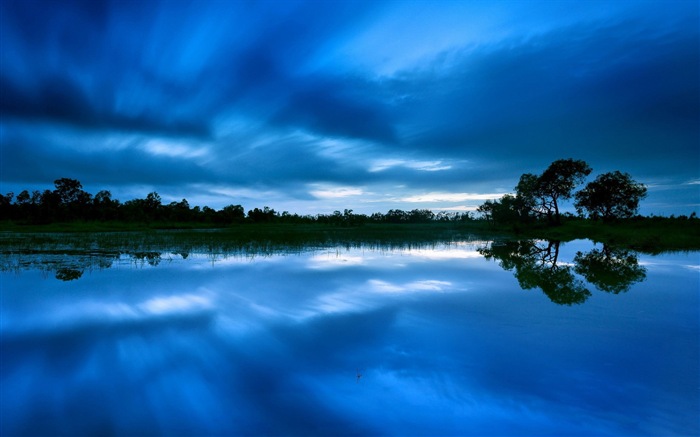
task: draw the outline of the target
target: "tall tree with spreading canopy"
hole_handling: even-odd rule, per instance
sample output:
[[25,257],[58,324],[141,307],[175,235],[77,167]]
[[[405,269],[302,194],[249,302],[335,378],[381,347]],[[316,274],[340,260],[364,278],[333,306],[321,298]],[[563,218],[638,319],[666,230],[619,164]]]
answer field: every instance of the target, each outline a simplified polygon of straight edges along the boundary
[[559,201],[572,198],[573,190],[593,171],[584,160],[562,159],[553,162],[540,176],[528,173],[522,175],[516,189],[517,196],[522,204],[527,206],[531,212],[538,216],[546,216],[550,223],[560,223],[560,216]]
[[601,218],[605,221],[632,217],[637,213],[640,200],[646,197],[647,189],[644,185],[633,180],[629,174],[617,171],[602,174],[576,194],[575,207],[579,213],[587,212],[590,217],[594,219]]

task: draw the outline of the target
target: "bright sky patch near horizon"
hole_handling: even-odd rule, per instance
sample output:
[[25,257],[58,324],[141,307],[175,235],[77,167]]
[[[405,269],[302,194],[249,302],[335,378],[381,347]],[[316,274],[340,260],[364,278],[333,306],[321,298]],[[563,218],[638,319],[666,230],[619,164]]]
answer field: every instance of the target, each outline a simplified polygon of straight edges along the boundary
[[266,1],[34,1],[3,0],[0,4],[0,176],[2,192],[52,188],[55,178],[78,178],[91,194],[106,188],[122,202],[157,190],[165,203],[186,198],[190,205],[264,207],[304,214],[347,209],[370,214],[396,208],[470,211],[487,199],[511,192],[523,172],[541,173],[556,158],[585,159],[594,170],[591,176],[619,169],[650,188],[640,212],[660,215],[700,213],[700,7],[696,1],[498,1],[374,1],[370,2]]

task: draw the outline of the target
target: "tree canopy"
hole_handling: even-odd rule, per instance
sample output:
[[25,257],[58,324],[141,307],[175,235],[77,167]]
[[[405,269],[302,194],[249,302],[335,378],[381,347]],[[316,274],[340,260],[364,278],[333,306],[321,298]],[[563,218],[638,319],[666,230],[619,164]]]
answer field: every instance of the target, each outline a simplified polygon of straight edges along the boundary
[[633,180],[629,174],[618,171],[601,174],[593,181],[587,184],[585,188],[575,193],[575,189],[593,171],[585,161],[570,159],[561,159],[554,162],[540,175],[530,173],[522,174],[515,188],[516,195],[506,194],[499,200],[488,200],[476,209],[484,218],[494,223],[516,225],[534,220],[545,220],[550,224],[559,224],[561,220],[560,202],[574,197],[576,210],[580,216],[588,215],[592,219],[601,218],[606,221],[632,217],[637,213],[640,200],[646,196],[647,190],[644,185]]
[[633,180],[629,174],[617,171],[602,174],[575,195],[576,200],[575,207],[580,214],[587,212],[589,216],[594,219],[601,218],[605,221],[631,217],[637,213],[640,200],[646,197],[647,189],[644,185]]
[[573,191],[592,171],[586,161],[570,159],[561,159],[553,162],[540,176],[528,173],[522,175],[518,184],[515,188],[518,197],[523,206],[537,216],[545,216],[550,223],[560,223],[559,201],[571,198]]

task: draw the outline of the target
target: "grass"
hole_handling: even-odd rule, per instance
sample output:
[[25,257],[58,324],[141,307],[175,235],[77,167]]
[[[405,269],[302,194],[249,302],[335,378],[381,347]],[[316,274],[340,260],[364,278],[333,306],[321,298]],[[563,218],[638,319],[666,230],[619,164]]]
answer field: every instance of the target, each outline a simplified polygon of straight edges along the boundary
[[67,250],[80,249],[92,251],[115,251],[124,253],[157,251],[166,252],[201,252],[215,254],[248,253],[263,254],[267,253],[297,251],[310,248],[318,248],[344,245],[349,247],[368,246],[387,248],[408,248],[445,242],[471,240],[477,238],[476,234],[459,227],[442,224],[408,225],[368,225],[360,227],[345,227],[318,225],[266,224],[262,225],[248,224],[219,229],[139,229],[126,231],[113,228],[103,228],[98,231],[91,227],[83,230],[72,223],[70,229],[63,228],[59,233],[56,226],[39,226],[28,232],[8,231],[0,233],[0,252],[21,252]]
[[667,251],[677,251],[700,250],[700,220],[694,219],[642,218],[609,223],[577,219],[566,221],[560,226],[534,226],[517,229],[503,229],[503,234],[527,238],[540,238],[563,241],[570,241],[576,239],[588,239],[613,246],[631,249],[647,253],[659,253]]
[[355,227],[347,227],[317,224],[240,224],[224,228],[202,227],[195,224],[162,223],[138,224],[115,222],[79,222],[44,225],[19,225],[0,222],[0,250],[29,250],[51,247],[69,247],[99,250],[140,251],[158,250],[165,251],[205,251],[209,253],[252,252],[259,253],[341,245],[356,246],[409,247],[443,242],[527,238],[569,241],[576,239],[586,239],[649,253],[679,250],[700,250],[700,219],[641,218],[612,223],[606,223],[577,219],[569,219],[559,226],[534,225],[524,226],[494,227],[483,221],[452,223],[439,222],[420,224],[367,224]]

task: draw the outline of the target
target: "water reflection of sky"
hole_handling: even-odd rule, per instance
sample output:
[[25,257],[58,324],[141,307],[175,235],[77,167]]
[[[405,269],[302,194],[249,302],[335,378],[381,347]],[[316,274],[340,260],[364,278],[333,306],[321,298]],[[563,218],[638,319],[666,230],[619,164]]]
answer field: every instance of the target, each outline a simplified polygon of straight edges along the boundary
[[[646,279],[620,295],[595,291],[584,305],[558,306],[537,290],[521,290],[512,274],[480,256],[475,246],[466,244],[397,251],[340,248],[279,256],[249,257],[173,256],[154,267],[125,264],[86,273],[77,281],[61,282],[38,271],[2,274],[2,434],[74,434],[415,435],[596,435],[699,434],[699,278],[697,253],[639,257],[647,270]],[[589,243],[577,242],[562,247],[562,262],[567,263]]]

